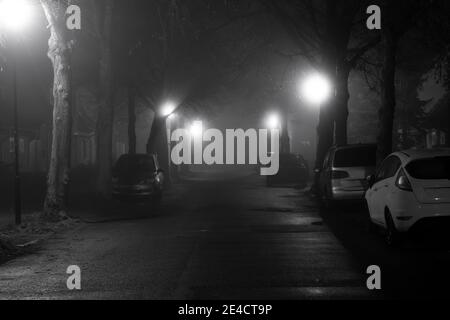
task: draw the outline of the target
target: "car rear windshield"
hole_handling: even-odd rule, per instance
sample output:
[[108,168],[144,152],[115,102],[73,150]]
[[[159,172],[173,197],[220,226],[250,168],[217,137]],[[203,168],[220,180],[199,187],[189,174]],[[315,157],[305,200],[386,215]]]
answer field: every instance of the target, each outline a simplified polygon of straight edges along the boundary
[[355,167],[372,167],[376,165],[376,146],[366,146],[364,147],[347,148],[345,149],[337,150],[335,154],[333,166],[338,168]]
[[153,172],[156,170],[153,159],[147,156],[136,156],[132,157],[128,156],[124,156],[118,160],[116,168],[118,174],[126,174],[132,172],[138,173]]
[[450,159],[449,155],[444,157],[439,157],[417,160],[412,162],[406,166],[406,170],[413,178],[423,180],[433,180],[450,179]]

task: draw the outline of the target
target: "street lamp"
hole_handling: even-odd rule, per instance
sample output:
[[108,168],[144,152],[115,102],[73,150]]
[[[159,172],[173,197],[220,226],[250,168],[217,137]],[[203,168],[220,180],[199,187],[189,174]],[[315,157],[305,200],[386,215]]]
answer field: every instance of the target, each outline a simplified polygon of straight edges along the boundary
[[193,137],[198,137],[202,135],[203,133],[203,125],[202,121],[194,121],[191,126],[190,128],[190,132],[192,136]]
[[[17,33],[23,30],[31,20],[32,11],[29,3],[25,0],[4,0],[0,2],[0,26],[5,28],[8,32],[16,34],[10,36],[10,38],[16,38],[12,42],[17,43]],[[19,157],[20,153],[19,138],[18,104],[17,75],[17,67],[16,54],[14,51],[12,55],[13,87],[14,127],[14,152],[15,156],[14,165],[14,205],[15,221],[16,225],[21,225],[21,203],[20,170],[20,164]]]
[[176,113],[172,113],[168,116],[168,120],[170,120],[171,121],[176,119],[177,118],[177,114]]
[[168,117],[172,115],[176,109],[177,108],[175,103],[171,102],[166,102],[161,108],[161,115],[164,117]]
[[272,130],[276,129],[280,129],[281,125],[281,123],[280,118],[278,114],[273,113],[268,116],[266,120],[266,124],[267,128]]
[[[177,116],[175,112],[176,108],[177,108],[175,104],[171,102],[166,102],[161,109],[161,113],[163,117],[166,117],[166,122],[165,120],[166,125],[168,152],[168,159],[172,158],[171,157],[171,153],[172,141],[171,142],[172,127],[173,123]],[[172,178],[172,161],[169,160],[168,171],[168,176]]]
[[[267,138],[268,140],[269,145],[271,145],[271,141],[276,133],[281,133],[286,128],[283,128],[282,119],[278,113],[272,113],[268,115],[267,116],[265,120],[265,127],[269,130]],[[281,137],[280,135],[279,138],[279,142],[282,142]],[[273,154],[274,150],[270,150],[270,152],[268,152]],[[283,149],[282,149],[278,151],[283,151]]]
[[302,84],[300,89],[302,98],[304,98],[307,102],[319,107],[331,96],[332,92],[332,87],[330,82],[326,76],[319,73],[315,73],[306,78]]
[[[321,119],[324,112],[321,108],[322,104],[323,104],[332,96],[333,90],[332,84],[328,78],[324,74],[316,73],[307,77],[301,85],[300,92],[301,90],[301,97],[305,99],[309,103],[320,109],[320,114],[319,118]],[[314,182],[312,188],[313,191],[316,192],[319,183],[320,175],[320,169],[318,169],[321,164],[318,159],[320,150],[317,147],[316,165],[314,178]],[[319,119],[319,128],[321,125]]]
[[30,21],[32,13],[31,6],[26,0],[4,0],[0,2],[0,23],[9,30],[16,31],[20,31],[25,28]]

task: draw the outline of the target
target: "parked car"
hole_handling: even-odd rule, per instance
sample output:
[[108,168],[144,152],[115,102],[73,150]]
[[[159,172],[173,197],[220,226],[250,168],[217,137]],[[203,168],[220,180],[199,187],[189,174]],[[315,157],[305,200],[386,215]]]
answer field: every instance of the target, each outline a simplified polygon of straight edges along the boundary
[[369,208],[371,223],[384,228],[386,241],[390,245],[395,244],[401,234],[405,233],[416,227],[420,228],[430,223],[441,224],[450,220],[450,149],[442,149],[438,150],[414,150],[394,153],[385,159],[375,174],[368,177],[369,187],[365,196]]
[[294,184],[300,186],[306,186],[308,182],[309,178],[309,172],[308,165],[306,161],[301,155],[295,154],[280,154],[279,170],[277,174],[272,176],[267,176],[267,185],[272,186],[278,184]]
[[322,202],[328,207],[332,205],[334,201],[345,200],[363,200],[365,192],[367,188],[367,182],[366,177],[375,172],[376,162],[376,144],[359,144],[357,145],[335,146],[330,149],[326,156],[322,167],[315,173],[319,175],[318,180],[318,189]]
[[117,199],[126,200],[126,199],[135,200],[159,200],[162,195],[164,183],[164,176],[163,171],[159,166],[156,155],[140,154],[134,155],[124,155],[120,157],[113,169],[113,197]]

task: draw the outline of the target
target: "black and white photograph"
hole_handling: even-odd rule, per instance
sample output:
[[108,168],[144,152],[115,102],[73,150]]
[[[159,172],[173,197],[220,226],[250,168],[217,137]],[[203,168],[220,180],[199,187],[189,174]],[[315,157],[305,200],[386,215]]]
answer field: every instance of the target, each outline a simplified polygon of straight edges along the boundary
[[450,1],[441,0],[0,0],[0,300],[121,300],[166,303],[164,314],[182,319],[237,318],[271,319],[284,308],[276,302],[295,304],[301,302],[450,300]]

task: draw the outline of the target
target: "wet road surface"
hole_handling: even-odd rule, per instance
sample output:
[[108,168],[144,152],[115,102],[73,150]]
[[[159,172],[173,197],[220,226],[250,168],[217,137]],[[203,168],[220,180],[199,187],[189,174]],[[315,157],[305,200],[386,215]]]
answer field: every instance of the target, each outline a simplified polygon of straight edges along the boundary
[[[440,296],[445,293],[450,263],[448,251],[411,248],[387,249],[380,235],[370,234],[367,228],[367,214],[362,206],[347,206],[324,212],[308,195],[307,191],[289,187],[267,188],[263,177],[252,175],[215,175],[210,173],[173,187],[158,210],[139,205],[117,204],[107,212],[82,217],[85,222],[76,229],[53,237],[36,253],[16,259],[0,267],[0,299],[20,298],[35,299],[355,299],[425,297]],[[381,266],[383,290],[375,292],[366,288],[366,268],[373,264]],[[82,271],[82,290],[78,292],[68,290],[66,286],[66,270],[69,265],[79,265]]]

